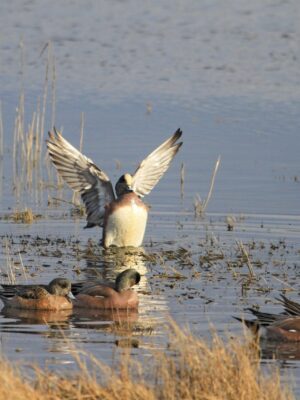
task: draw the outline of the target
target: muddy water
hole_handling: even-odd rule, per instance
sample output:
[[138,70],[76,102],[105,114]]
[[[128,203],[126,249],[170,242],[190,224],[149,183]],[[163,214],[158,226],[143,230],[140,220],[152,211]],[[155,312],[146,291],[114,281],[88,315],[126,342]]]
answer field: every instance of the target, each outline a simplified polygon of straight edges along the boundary
[[[24,313],[0,315],[1,347],[4,355],[13,360],[35,361],[51,368],[77,368],[72,353],[74,345],[109,363],[115,358],[116,341],[133,336],[140,347],[131,349],[134,355],[148,354],[153,348],[165,348],[167,340],[164,325],[168,315],[198,335],[209,339],[211,323],[221,335],[242,333],[242,328],[231,316],[241,314],[246,307],[257,305],[268,311],[280,311],[274,300],[282,291],[291,290],[290,297],[298,299],[300,218],[299,213],[300,172],[299,159],[299,26],[298,21],[299,7],[296,1],[232,2],[225,9],[216,2],[166,2],[161,5],[140,7],[133,1],[112,3],[92,2],[84,8],[79,1],[72,1],[63,9],[54,3],[51,9],[42,2],[6,2],[0,15],[2,35],[0,50],[0,77],[4,132],[3,178],[1,188],[1,280],[7,281],[8,265],[12,265],[17,282],[47,282],[57,275],[68,277],[74,281],[98,278],[113,279],[117,271],[133,265],[144,276],[138,289],[141,303],[138,314],[66,313],[59,315],[43,315]],[[21,84],[19,42],[21,37],[24,48],[22,69],[25,94],[25,126],[29,123],[38,98],[42,96],[47,50],[40,55],[45,43],[51,39],[56,61],[56,126],[64,128],[64,135],[78,147],[80,139],[80,113],[85,112],[83,151],[106,171],[114,182],[125,171],[132,171],[146,155],[179,127],[184,131],[184,145],[165,177],[145,200],[152,206],[143,252],[104,252],[99,246],[100,230],[83,231],[84,218],[73,217],[68,203],[53,204],[53,197],[71,201],[72,195],[68,189],[57,191],[50,187],[46,166],[42,164],[42,188],[37,191],[24,188],[17,197],[13,187],[12,136],[16,106]],[[261,347],[265,364],[277,362],[286,380],[292,373],[295,390],[299,392],[299,346],[274,345],[267,343]],[[207,194],[212,169],[219,154],[221,161],[212,197],[203,218],[194,217],[193,201],[197,192],[203,200]],[[11,212],[29,205],[40,217],[31,225],[13,223]],[[252,262],[256,278],[249,283],[249,271],[241,256],[237,241],[243,241]],[[51,86],[49,82],[45,130],[51,127]],[[180,185],[180,167],[183,162],[185,166],[185,178],[182,197]],[[234,230],[228,231],[227,216],[234,218]]]

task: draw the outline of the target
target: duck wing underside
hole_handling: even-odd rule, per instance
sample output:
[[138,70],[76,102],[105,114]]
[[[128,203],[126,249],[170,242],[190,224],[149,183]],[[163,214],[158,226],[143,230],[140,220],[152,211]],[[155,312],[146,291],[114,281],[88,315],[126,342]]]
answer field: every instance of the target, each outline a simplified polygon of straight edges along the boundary
[[182,132],[179,128],[170,138],[163,143],[150,154],[142,161],[132,177],[132,189],[138,196],[142,197],[148,194],[158,182],[169,167],[173,159],[177,153],[182,144],[182,142],[177,143],[182,134]]
[[70,187],[76,192],[80,193],[82,199],[85,205],[87,217],[87,223],[86,228],[97,226],[103,226],[103,221],[105,210],[105,205],[109,203],[115,199],[113,188],[108,176],[91,160],[74,147],[54,128],[54,132],[49,132],[49,139],[46,141],[49,155],[59,174]]

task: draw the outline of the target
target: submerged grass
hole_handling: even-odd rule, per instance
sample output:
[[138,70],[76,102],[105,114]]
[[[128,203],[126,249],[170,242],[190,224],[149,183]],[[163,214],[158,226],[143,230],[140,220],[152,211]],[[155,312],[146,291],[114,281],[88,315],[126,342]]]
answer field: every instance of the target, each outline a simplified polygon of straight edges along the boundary
[[24,378],[19,370],[3,360],[0,377],[0,398],[11,399],[50,399],[101,399],[114,400],[139,399],[144,400],[195,399],[258,400],[290,400],[294,399],[293,394],[281,384],[279,374],[277,369],[263,373],[260,366],[258,348],[250,342],[232,340],[225,344],[221,339],[215,336],[211,344],[207,345],[203,340],[196,338],[188,332],[182,332],[176,324],[170,323],[171,332],[169,345],[167,351],[156,351],[151,357],[139,363],[131,358],[128,352],[122,357],[119,366],[113,368],[106,366],[91,356],[92,367],[87,367],[78,352],[74,354],[81,370],[75,375],[63,375],[51,372],[46,372],[36,368],[35,379]]

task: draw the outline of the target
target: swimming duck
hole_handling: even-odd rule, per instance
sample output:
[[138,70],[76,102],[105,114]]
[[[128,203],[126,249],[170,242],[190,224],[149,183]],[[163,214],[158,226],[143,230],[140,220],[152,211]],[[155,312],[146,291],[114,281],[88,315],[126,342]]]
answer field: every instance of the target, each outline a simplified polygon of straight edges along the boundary
[[55,278],[47,285],[0,285],[4,288],[0,293],[0,297],[6,308],[11,308],[31,310],[47,310],[55,311],[72,309],[73,305],[70,299],[74,298],[71,291],[71,283],[68,279],[62,278]]
[[124,247],[128,246],[139,247],[143,241],[147,220],[149,207],[140,199],[150,193],[166,171],[182,144],[178,141],[182,134],[180,128],[168,139],[143,160],[133,175],[126,173],[121,176],[115,186],[115,196],[111,181],[106,173],[98,167],[93,162],[74,147],[54,127],[54,132],[49,132],[49,140],[47,140],[48,153],[58,172],[66,182],[75,192],[79,192],[85,205],[87,217],[87,224],[85,228],[99,226],[103,228],[102,239],[102,244],[106,249],[110,246]]
[[100,284],[91,283],[84,286],[75,297],[73,301],[74,307],[94,309],[138,309],[138,294],[130,290],[132,286],[139,283],[141,276],[134,268],[124,270],[124,271],[117,275],[117,276],[114,284],[106,284],[98,283]]
[[287,298],[283,295],[281,295],[281,299],[276,299],[281,302],[284,307],[284,312],[280,314],[276,314],[261,312],[251,308],[246,309],[256,316],[256,320],[250,320],[234,317],[234,318],[243,323],[256,335],[260,337],[268,339],[268,340],[281,341],[300,342],[300,304]]

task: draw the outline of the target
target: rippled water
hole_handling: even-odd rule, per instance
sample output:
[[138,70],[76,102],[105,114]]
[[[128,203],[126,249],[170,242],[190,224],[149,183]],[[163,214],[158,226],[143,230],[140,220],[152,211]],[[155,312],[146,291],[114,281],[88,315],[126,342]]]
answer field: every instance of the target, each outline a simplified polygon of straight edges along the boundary
[[[15,1],[2,3],[0,17],[0,79],[4,134],[3,180],[1,185],[0,232],[2,243],[0,258],[2,279],[6,281],[7,265],[13,260],[17,282],[48,282],[55,275],[67,276],[74,281],[96,277],[109,279],[126,266],[133,266],[141,271],[143,279],[138,289],[141,303],[139,313],[128,316],[97,313],[82,314],[42,315],[28,313],[0,314],[1,349],[9,359],[31,361],[54,368],[77,367],[71,352],[73,344],[109,363],[114,358],[116,342],[133,334],[140,344],[131,351],[136,355],[149,354],[149,349],[165,346],[167,340],[164,324],[169,315],[182,325],[188,324],[197,335],[209,338],[211,323],[223,335],[240,333],[243,329],[231,316],[241,314],[244,308],[255,305],[270,311],[280,311],[274,300],[283,289],[296,289],[289,296],[296,299],[298,287],[300,217],[299,212],[300,171],[299,160],[299,6],[297,1],[230,2],[223,6],[214,1],[192,2],[173,1],[144,5],[130,0],[110,2],[91,1],[86,5],[78,1],[68,1],[63,8],[57,3]],[[64,129],[64,135],[77,147],[80,140],[80,114],[84,112],[84,134],[83,151],[108,173],[114,183],[124,170],[132,172],[144,157],[179,127],[183,130],[184,145],[166,175],[146,200],[152,206],[143,249],[147,255],[103,253],[97,244],[100,238],[99,229],[83,231],[84,219],[71,216],[69,204],[48,205],[48,200],[55,196],[70,201],[73,196],[68,189],[58,192],[45,185],[42,190],[23,190],[17,199],[12,180],[14,164],[12,160],[14,118],[22,81],[25,92],[25,127],[29,124],[38,99],[42,100],[47,50],[41,51],[50,39],[56,67],[56,106],[55,125]],[[264,344],[262,353],[266,364],[273,362],[274,353],[283,372],[287,367],[296,377],[293,381],[299,393],[299,347]],[[194,197],[198,192],[204,199],[209,189],[211,172],[219,154],[222,160],[205,218],[195,218],[193,207]],[[31,225],[17,224],[6,218],[15,208],[29,206],[42,217]],[[247,285],[248,267],[241,263],[236,241],[243,241],[250,255],[258,279]],[[45,130],[51,128],[51,72],[49,72],[48,97]],[[227,216],[233,216],[236,221],[233,231],[227,231]],[[180,186],[180,167],[185,163],[183,197]],[[44,183],[50,181],[43,161],[41,169]],[[20,39],[24,47],[22,69],[20,65]],[[127,325],[125,331],[119,330],[124,317]]]

